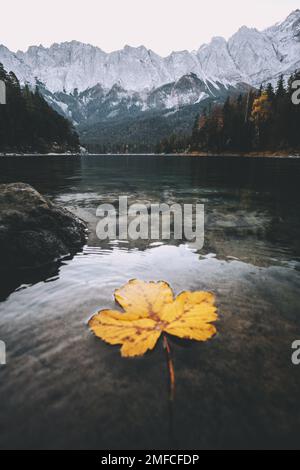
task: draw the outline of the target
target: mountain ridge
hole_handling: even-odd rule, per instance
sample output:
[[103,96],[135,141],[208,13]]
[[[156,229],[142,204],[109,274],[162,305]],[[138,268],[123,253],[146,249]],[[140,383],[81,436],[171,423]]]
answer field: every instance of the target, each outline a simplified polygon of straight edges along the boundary
[[174,51],[165,58],[144,46],[134,47],[127,45],[122,49],[108,53],[96,46],[75,41],[55,43],[49,47],[39,46],[31,46],[25,51],[12,52],[4,46],[0,46],[0,60],[7,69],[11,67],[21,81],[34,84],[36,76],[52,92],[65,91],[70,94],[76,89],[81,92],[100,83],[106,88],[110,88],[117,82],[125,89],[131,91],[149,90],[177,80],[181,77],[193,72],[202,80],[218,81],[232,85],[239,82],[244,82],[256,87],[272,78],[279,73],[288,74],[292,66],[300,61],[300,10],[295,10],[283,21],[262,31],[242,26],[229,40],[216,36],[208,44],[204,44],[194,51]]
[[246,93],[249,89],[258,87],[268,82],[275,83],[280,75],[288,77],[300,67],[300,9],[293,12],[283,21],[262,31],[243,26],[227,40],[219,36],[213,37],[210,42],[191,52],[185,50],[173,52],[164,58],[144,46],[134,47],[127,45],[121,50],[107,53],[98,47],[76,41],[55,43],[48,48],[41,46],[30,46],[26,52],[18,51],[14,53],[0,44],[0,60],[7,70],[12,70],[22,84],[28,83],[32,88],[36,86],[52,108],[73,122],[84,144],[117,149],[128,143],[134,147],[140,145],[147,151],[152,149],[155,142],[169,136],[173,132],[189,134],[196,115],[216,104],[222,104],[228,96]]

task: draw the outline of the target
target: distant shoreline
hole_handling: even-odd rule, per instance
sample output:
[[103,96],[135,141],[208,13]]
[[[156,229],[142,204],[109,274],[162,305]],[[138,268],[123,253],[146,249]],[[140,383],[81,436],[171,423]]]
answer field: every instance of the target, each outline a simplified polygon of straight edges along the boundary
[[186,157],[184,156],[193,157],[233,157],[256,158],[300,158],[300,151],[298,152],[292,151],[288,152],[288,151],[277,152],[267,151],[262,152],[224,152],[220,153],[214,152],[201,152],[179,153],[175,155]]
[[296,159],[300,157],[300,153],[288,152],[269,152],[258,152],[223,153],[200,152],[180,153],[160,154],[150,153],[126,153],[122,154],[112,153],[101,154],[87,153],[82,154],[78,153],[49,153],[45,154],[33,153],[0,153],[0,158],[27,157],[68,157],[72,158],[77,157],[110,157],[114,156],[125,157],[136,156],[147,157],[145,156],[154,157],[169,157],[210,158],[286,158]]

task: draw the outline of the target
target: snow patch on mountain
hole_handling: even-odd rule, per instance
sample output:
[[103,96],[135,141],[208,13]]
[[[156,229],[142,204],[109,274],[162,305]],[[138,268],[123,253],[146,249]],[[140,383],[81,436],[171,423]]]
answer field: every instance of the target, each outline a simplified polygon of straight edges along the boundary
[[273,43],[279,60],[281,64],[280,71],[286,74],[292,73],[296,69],[300,68],[300,10],[298,9],[290,14],[285,21],[265,30],[264,33]]

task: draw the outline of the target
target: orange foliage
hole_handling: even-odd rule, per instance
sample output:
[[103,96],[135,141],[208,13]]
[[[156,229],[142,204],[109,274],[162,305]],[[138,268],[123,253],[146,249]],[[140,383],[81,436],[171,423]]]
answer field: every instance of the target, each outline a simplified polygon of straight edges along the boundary
[[265,91],[259,98],[255,99],[253,104],[251,116],[253,120],[257,123],[262,122],[264,122],[268,120],[271,114],[271,103],[269,99],[268,95]]

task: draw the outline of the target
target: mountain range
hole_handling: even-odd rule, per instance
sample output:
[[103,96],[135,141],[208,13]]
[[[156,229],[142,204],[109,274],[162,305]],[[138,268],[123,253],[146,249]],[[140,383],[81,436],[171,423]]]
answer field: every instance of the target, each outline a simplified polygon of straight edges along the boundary
[[143,46],[135,47],[125,46],[123,50],[107,53],[95,46],[74,41],[52,45],[49,49],[42,46],[32,46],[25,52],[12,52],[4,46],[0,45],[0,61],[6,69],[14,72],[22,84],[37,85],[51,106],[74,122],[84,142],[107,146],[116,143],[132,145],[137,142],[144,142],[147,148],[160,138],[170,134],[172,130],[187,132],[196,114],[211,103],[223,101],[229,94],[245,92],[251,87],[257,87],[266,82],[275,82],[281,74],[287,77],[300,67],[300,10],[295,10],[282,22],[262,31],[244,26],[237,31],[228,41],[221,37],[216,37],[208,44],[202,45],[198,50],[174,52],[164,58]]

